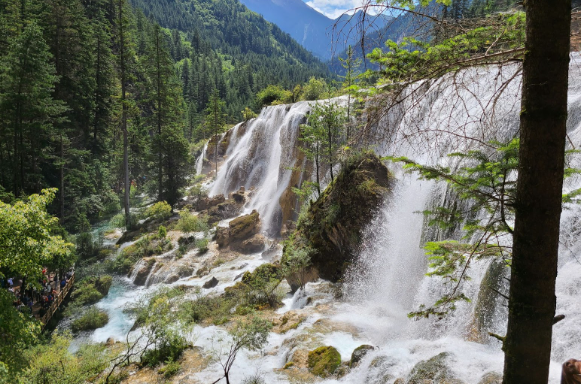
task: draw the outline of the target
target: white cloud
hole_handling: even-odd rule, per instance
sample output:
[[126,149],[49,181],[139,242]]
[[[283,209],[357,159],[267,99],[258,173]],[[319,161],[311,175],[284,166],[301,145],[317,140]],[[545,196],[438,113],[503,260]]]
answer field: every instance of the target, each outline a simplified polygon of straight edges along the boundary
[[335,19],[343,14],[344,12],[352,10],[362,5],[365,0],[303,0],[306,4],[327,16],[332,19]]

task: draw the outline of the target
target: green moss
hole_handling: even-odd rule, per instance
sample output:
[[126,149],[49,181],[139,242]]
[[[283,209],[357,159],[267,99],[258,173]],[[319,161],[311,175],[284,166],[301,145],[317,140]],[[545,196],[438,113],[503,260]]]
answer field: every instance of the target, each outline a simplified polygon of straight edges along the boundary
[[76,332],[88,330],[92,330],[103,327],[108,323],[109,319],[108,315],[106,312],[99,310],[94,307],[92,307],[84,313],[81,317],[73,321],[71,327],[72,331]]
[[295,365],[294,362],[291,361],[291,362],[286,363],[283,369],[288,369],[294,366]]
[[323,346],[325,347],[320,347],[308,353],[308,366],[310,371],[315,375],[325,378],[333,374],[341,364],[341,357],[338,351],[333,346]]

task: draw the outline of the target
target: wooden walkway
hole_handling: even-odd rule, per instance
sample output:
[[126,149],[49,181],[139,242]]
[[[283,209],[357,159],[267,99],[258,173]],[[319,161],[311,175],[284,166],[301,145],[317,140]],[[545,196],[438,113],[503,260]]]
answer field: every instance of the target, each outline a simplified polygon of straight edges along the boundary
[[51,305],[47,310],[45,314],[40,318],[42,331],[44,329],[51,319],[54,314],[62,303],[69,293],[74,283],[75,279],[74,272],[73,274],[65,286],[65,287],[60,290],[59,293]]

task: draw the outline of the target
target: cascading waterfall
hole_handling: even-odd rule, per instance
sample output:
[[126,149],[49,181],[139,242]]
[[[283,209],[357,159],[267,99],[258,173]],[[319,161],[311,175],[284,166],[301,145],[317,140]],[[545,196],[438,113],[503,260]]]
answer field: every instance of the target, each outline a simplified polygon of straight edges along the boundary
[[[503,356],[498,340],[474,335],[475,311],[481,284],[491,263],[487,260],[475,262],[470,267],[471,280],[463,285],[463,291],[474,300],[470,303],[459,303],[456,311],[446,318],[415,321],[408,319],[407,314],[422,304],[432,305],[443,293],[442,281],[425,276],[428,264],[422,247],[425,241],[441,240],[436,233],[428,229],[420,212],[448,201],[451,195],[444,184],[425,181],[404,173],[396,166],[389,166],[395,178],[393,190],[365,232],[359,257],[348,273],[343,289],[344,299],[338,302],[321,281],[307,285],[307,294],[297,293],[281,311],[307,308],[308,319],[286,334],[271,334],[267,354],[242,353],[235,363],[232,380],[240,383],[249,366],[261,370],[269,383],[288,383],[289,379],[277,370],[284,366],[305,329],[315,326],[320,319],[348,325],[341,328],[356,330],[349,334],[343,331],[334,331],[318,336],[309,328],[308,337],[319,337],[319,343],[336,346],[346,361],[355,347],[365,343],[378,347],[364,358],[359,366],[340,379],[325,379],[324,383],[393,383],[397,378],[406,377],[417,363],[444,352],[450,353],[449,368],[457,378],[468,384],[476,384],[486,372],[502,372]],[[368,125],[364,140],[381,155],[406,156],[423,163],[455,167],[459,165],[445,156],[450,152],[487,148],[486,143],[492,140],[502,141],[514,136],[518,129],[520,102],[520,77],[516,64],[502,67],[473,68],[407,89],[398,97],[402,99],[375,124]],[[282,225],[280,198],[289,187],[293,167],[304,167],[304,161],[298,161],[298,134],[312,103],[302,102],[292,105],[283,105],[265,108],[258,118],[239,124],[221,138],[229,142],[216,178],[210,186],[210,195],[228,194],[244,186],[251,196],[244,211],[259,210],[265,233],[277,235]],[[578,299],[581,292],[581,207],[567,205],[563,214],[557,295],[558,313],[566,315],[566,319],[555,326],[550,384],[558,384],[560,375],[560,363],[577,353],[581,316]],[[569,137],[576,147],[581,146],[581,59],[574,55],[571,67]],[[219,290],[235,282],[236,276],[265,262],[259,254],[244,260],[236,260],[219,267],[211,273],[220,280]],[[484,330],[503,334],[506,328],[506,311],[500,298],[489,310],[489,322]],[[119,312],[120,302],[133,300],[150,288],[143,287],[128,296],[118,292],[97,305]],[[225,332],[217,327],[200,328],[196,345],[211,349],[213,340]],[[116,322],[96,332],[93,341],[104,341],[110,333],[128,326],[127,317],[114,317]],[[221,370],[212,366],[195,377],[203,382],[213,382]],[[169,272],[160,269],[160,274],[148,276],[148,283],[153,284],[163,281]],[[201,286],[206,278],[193,278],[175,283]],[[197,172],[203,171],[203,160],[208,150],[207,145],[196,163]],[[579,187],[581,180],[573,177],[565,185],[570,190]]]
[[[217,177],[210,190],[210,196],[222,194],[226,196],[243,185],[247,190],[254,190],[250,201],[246,206],[246,211],[257,210],[261,216],[263,232],[275,237],[282,227],[281,216],[280,198],[289,185],[293,168],[305,164],[297,164],[299,126],[306,122],[306,116],[314,102],[300,102],[292,105],[280,105],[263,109],[259,117],[248,122],[237,125],[232,131],[228,148],[225,156],[226,160],[219,170]],[[341,104],[345,102],[345,98],[337,98],[332,101]]]

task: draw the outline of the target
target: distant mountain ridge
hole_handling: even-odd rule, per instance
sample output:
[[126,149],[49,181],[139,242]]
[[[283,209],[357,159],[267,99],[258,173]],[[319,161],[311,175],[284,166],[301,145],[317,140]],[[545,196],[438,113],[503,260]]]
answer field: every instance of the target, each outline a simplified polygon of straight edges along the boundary
[[[301,0],[240,0],[240,2],[256,13],[260,14],[267,20],[275,24],[284,31],[288,33],[304,47],[322,60],[330,60],[334,53],[341,52],[350,44],[356,44],[359,40],[356,24],[362,20],[361,13],[353,15],[343,15],[335,20],[329,18],[309,6]],[[377,17],[371,16],[366,18],[366,26],[375,29],[382,29],[391,19],[381,16]]]

